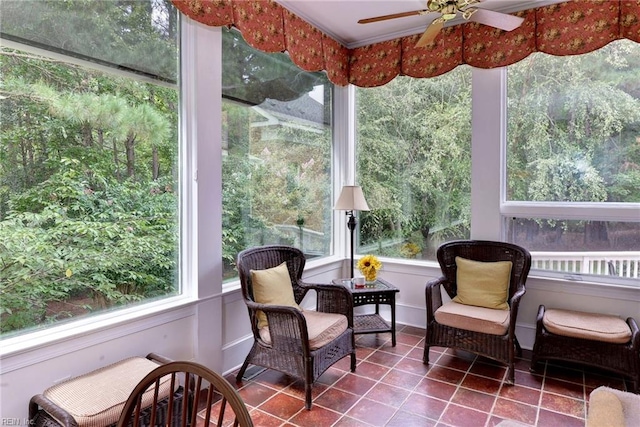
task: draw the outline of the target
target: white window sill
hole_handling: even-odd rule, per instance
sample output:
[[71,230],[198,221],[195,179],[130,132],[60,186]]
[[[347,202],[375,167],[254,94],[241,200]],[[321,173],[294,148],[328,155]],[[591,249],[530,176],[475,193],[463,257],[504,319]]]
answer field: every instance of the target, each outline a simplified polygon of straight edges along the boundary
[[632,279],[620,280],[612,280],[608,283],[601,282],[589,281],[586,277],[581,280],[570,279],[566,278],[566,274],[554,273],[537,274],[535,271],[529,274],[526,284],[526,289],[534,289],[551,293],[561,293],[593,297],[598,297],[619,299],[623,300],[640,302],[640,283],[636,280]]
[[[48,359],[54,356],[50,351],[38,352],[33,350],[45,349],[63,342],[69,342],[74,339],[82,337],[82,343],[73,343],[59,353],[67,353],[118,337],[187,316],[192,315],[193,305],[198,301],[192,297],[181,295],[138,306],[123,309],[119,309],[43,329],[7,338],[1,340],[0,357],[3,361],[3,372],[11,368],[4,363],[7,358],[28,353],[47,353],[42,359]],[[24,364],[34,363],[31,361]]]

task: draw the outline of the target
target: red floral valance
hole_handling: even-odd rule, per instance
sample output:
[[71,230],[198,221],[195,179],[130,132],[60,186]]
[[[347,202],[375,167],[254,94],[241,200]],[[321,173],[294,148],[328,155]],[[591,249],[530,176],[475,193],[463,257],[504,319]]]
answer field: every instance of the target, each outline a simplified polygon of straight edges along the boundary
[[431,44],[420,48],[414,47],[420,34],[352,49],[348,49],[272,0],[171,0],[182,13],[201,23],[213,26],[234,26],[240,30],[249,45],[266,52],[288,52],[293,62],[302,69],[308,71],[325,70],[330,80],[337,85],[352,84],[363,87],[373,87],[386,84],[398,75],[417,77],[431,77],[446,73],[462,63],[481,68],[494,68],[516,63],[536,51],[560,56],[586,53],[596,50],[617,39],[626,38],[640,43],[640,0],[578,0],[517,12],[525,21],[518,29],[508,32],[475,23],[466,23],[443,29]]
[[292,60],[297,66],[306,71],[316,71],[325,70],[330,80],[335,84],[344,86],[348,84],[349,68],[349,50],[333,39],[272,0],[171,0],[177,9],[194,20],[210,26],[233,26],[241,31],[246,42],[253,47],[264,52],[288,52]]

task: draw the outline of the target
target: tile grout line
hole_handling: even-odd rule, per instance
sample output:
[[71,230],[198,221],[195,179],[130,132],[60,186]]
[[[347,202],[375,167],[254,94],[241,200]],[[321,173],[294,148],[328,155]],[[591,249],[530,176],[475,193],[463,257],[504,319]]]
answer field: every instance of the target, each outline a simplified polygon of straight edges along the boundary
[[[448,400],[444,408],[437,421],[439,423],[441,422],[449,426],[449,424],[442,420],[443,417],[449,407],[452,403],[453,398],[460,389],[471,368],[477,359],[476,355],[473,360],[465,371],[464,375],[456,385],[455,390],[452,395]],[[442,355],[447,354],[444,351],[438,359],[439,360]]]
[[[338,419],[332,425],[332,426],[346,419],[352,419],[356,420],[360,423],[363,423],[367,425],[372,425],[362,420],[353,418],[347,415],[350,410],[352,409],[360,402],[364,399],[365,395],[361,395],[349,408],[344,411]],[[382,346],[389,341],[386,341],[378,346],[358,363],[356,365],[356,372],[352,372],[349,370],[346,371],[344,375],[334,382],[327,390],[332,387],[341,379],[345,377],[350,374],[357,375],[357,366],[367,360],[371,355],[376,353],[377,351],[381,351]],[[369,391],[379,383],[380,383],[381,379],[376,381],[375,383],[367,392]],[[359,375],[361,377],[367,379],[374,380],[368,377]],[[351,393],[345,390],[337,389],[343,391]],[[394,368],[392,367],[388,370],[390,371]],[[369,363],[376,364],[373,362],[367,362]],[[397,361],[393,366],[397,365]],[[377,364],[376,365],[382,366],[384,365]],[[319,397],[327,391],[318,396]]]
[[[485,427],[489,427],[491,420],[492,416],[494,416],[494,411],[501,393],[503,387],[504,387],[505,380],[506,374],[507,376],[508,368],[503,374],[500,383],[500,385],[494,397],[494,400],[490,410],[489,411],[489,415],[487,420],[485,424]],[[514,376],[515,374],[515,365],[514,367]],[[515,378],[514,380],[514,386],[515,384]]]

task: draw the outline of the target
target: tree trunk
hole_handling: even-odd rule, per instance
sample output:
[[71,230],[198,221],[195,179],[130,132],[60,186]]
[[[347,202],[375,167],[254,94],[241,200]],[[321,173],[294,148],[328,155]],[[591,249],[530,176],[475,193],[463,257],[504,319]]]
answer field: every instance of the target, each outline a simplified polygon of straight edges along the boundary
[[82,137],[83,145],[86,147],[91,147],[93,144],[93,138],[91,125],[87,123],[83,123],[82,128]]
[[130,132],[125,142],[126,155],[127,175],[128,178],[135,178],[135,148],[134,150],[136,136],[134,134]]
[[155,145],[152,149],[152,172],[153,176],[152,178],[154,181],[158,179],[159,175],[159,159],[157,146],[156,148]]
[[98,129],[97,132],[99,148],[101,149],[104,148],[104,130],[102,129]]

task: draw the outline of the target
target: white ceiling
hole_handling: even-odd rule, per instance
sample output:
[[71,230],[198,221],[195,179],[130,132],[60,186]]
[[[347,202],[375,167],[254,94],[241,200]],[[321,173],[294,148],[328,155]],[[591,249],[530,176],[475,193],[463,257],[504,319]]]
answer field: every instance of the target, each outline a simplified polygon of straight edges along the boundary
[[[313,25],[347,47],[352,48],[383,41],[424,32],[428,24],[439,15],[435,13],[425,15],[400,18],[380,22],[365,24],[357,24],[358,19],[409,11],[426,9],[427,0],[275,0],[281,5]],[[568,1],[566,0],[483,0],[479,7],[500,12],[508,13]],[[458,18],[447,25],[455,25],[465,21]]]

